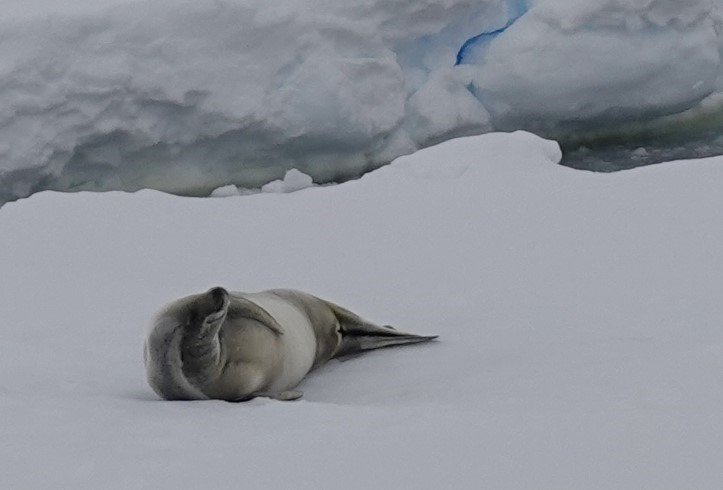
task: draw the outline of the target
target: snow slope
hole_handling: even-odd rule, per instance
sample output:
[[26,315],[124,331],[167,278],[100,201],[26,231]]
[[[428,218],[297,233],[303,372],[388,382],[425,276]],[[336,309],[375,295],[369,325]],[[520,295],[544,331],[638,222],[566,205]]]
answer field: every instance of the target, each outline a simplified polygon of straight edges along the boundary
[[678,145],[683,155],[723,152],[723,142],[714,142],[721,129],[721,0],[424,0],[196,0],[114,0],[67,2],[0,0],[0,82],[0,203],[47,189],[94,190],[154,188],[188,195],[207,195],[216,187],[232,184],[255,188],[280,177],[292,167],[312,176],[317,183],[352,179],[401,155],[452,137],[498,130],[525,129],[570,142],[573,147],[613,141],[634,149],[643,144],[629,141],[631,133],[652,133],[652,146],[663,145],[671,129],[697,128]]
[[[2,488],[346,488],[643,489],[719,489],[723,483],[723,422],[719,414],[723,398],[723,226],[720,219],[723,159],[657,165],[615,174],[593,174],[560,167],[558,145],[521,132],[458,139],[424,150],[344,185],[214,199],[181,198],[153,191],[67,194],[45,192],[0,208],[0,312],[0,481]],[[145,383],[141,354],[146,325],[154,311],[168,300],[214,285],[249,291],[273,287],[298,287],[341,303],[374,320],[442,337],[430,345],[374,352],[345,362],[332,362],[303,383],[304,399],[296,403],[258,400],[243,404],[159,401]]]

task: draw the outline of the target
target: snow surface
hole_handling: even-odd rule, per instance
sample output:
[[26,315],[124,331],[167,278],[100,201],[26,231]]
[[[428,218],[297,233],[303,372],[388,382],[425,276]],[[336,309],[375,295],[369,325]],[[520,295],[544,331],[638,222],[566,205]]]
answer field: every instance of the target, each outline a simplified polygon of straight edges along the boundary
[[[354,178],[399,156],[452,137],[498,130],[525,129],[592,147],[596,141],[626,141],[632,131],[659,134],[658,119],[696,108],[696,134],[721,133],[721,97],[721,0],[275,0],[112,0],[67,2],[0,0],[4,18],[0,19],[0,203],[46,189],[94,190],[154,188],[189,195],[207,196],[214,189],[231,184],[258,188],[295,167],[320,183]],[[676,142],[683,154],[698,154],[702,143],[696,140],[693,148]],[[690,126],[690,117],[665,121],[677,129]],[[702,153],[723,151],[723,141]]]
[[[308,188],[291,194],[259,194],[218,199],[181,198],[153,191],[68,194],[45,192],[0,208],[0,312],[0,480],[3,488],[264,488],[657,489],[720,489],[723,485],[723,328],[723,222],[723,158],[665,164],[613,174],[581,172],[557,165],[559,146],[523,132],[463,138],[424,150],[344,185]],[[249,291],[275,287],[298,287],[343,304],[373,320],[440,337],[434,344],[381,351],[325,366],[303,383],[304,399],[295,403],[261,399],[246,403],[160,401],[145,384],[141,348],[151,314],[167,301],[214,285]]]

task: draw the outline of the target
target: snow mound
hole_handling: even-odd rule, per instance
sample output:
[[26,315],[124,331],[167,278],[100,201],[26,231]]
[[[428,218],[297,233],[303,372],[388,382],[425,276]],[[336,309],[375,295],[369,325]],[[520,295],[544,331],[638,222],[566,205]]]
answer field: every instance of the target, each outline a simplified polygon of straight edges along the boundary
[[294,192],[313,186],[313,181],[311,177],[295,169],[288,170],[283,179],[270,182],[261,187],[261,191],[269,193],[287,193]]
[[230,185],[223,186],[215,189],[211,192],[210,197],[217,197],[215,198],[227,197],[240,196],[241,194],[238,187],[234,185],[230,184]]

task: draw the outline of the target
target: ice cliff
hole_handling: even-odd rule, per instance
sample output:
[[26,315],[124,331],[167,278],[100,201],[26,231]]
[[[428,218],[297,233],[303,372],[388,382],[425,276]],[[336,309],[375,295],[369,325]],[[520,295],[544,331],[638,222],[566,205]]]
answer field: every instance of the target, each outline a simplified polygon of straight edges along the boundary
[[714,141],[721,126],[721,0],[408,0],[154,0],[84,0],[66,4],[44,0],[0,0],[4,14],[0,22],[0,204],[44,189],[93,190],[154,188],[180,194],[203,195],[226,183],[257,188],[295,168],[321,182],[351,179],[398,156],[451,137],[500,130],[527,129],[560,140],[570,148],[610,141],[631,147],[627,139],[640,135],[660,139],[673,134]]

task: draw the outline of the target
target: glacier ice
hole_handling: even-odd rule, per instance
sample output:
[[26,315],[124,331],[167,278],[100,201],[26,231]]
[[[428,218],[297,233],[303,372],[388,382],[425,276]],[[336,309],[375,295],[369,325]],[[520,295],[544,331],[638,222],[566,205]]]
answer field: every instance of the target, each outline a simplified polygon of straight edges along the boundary
[[[401,155],[452,137],[495,131],[527,130],[562,141],[568,165],[586,166],[600,158],[599,169],[605,169],[606,159],[636,165],[673,156],[698,156],[723,151],[720,138],[723,79],[721,72],[721,0],[278,0],[272,3],[255,0],[80,0],[73,2],[0,0],[4,15],[0,25],[0,204],[47,188],[66,191],[152,188],[188,195],[205,195],[228,184],[258,188],[295,168],[321,183],[354,178]],[[631,156],[630,151],[642,147],[647,151]]]
[[504,25],[491,31],[484,31],[466,40],[462,45],[456,55],[456,65],[465,64],[472,64],[483,63],[485,58],[484,54],[492,41],[498,36],[506,31],[513,24],[529,10],[529,6],[527,0],[509,0],[507,7],[508,7],[507,19]]

